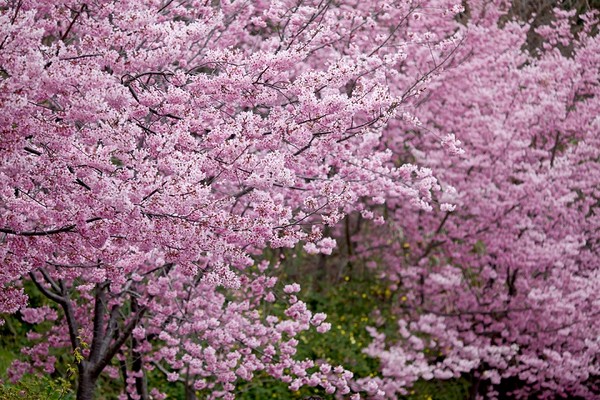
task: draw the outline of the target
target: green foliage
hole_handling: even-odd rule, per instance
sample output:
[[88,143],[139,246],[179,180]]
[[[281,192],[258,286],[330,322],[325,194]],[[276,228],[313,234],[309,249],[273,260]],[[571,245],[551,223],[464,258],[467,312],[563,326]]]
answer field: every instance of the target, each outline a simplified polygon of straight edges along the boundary
[[0,385],[0,399],[5,400],[71,400],[75,399],[75,395],[71,388],[70,382],[63,378],[54,379],[44,376],[28,375],[15,384],[4,383]]
[[444,381],[440,380],[424,381],[420,381],[416,382],[407,399],[414,400],[461,400],[469,398],[470,382],[466,379],[462,378],[460,379],[456,379]]
[[487,250],[485,243],[480,240],[477,240],[473,246],[472,252],[478,255],[482,255],[486,254]]
[[251,382],[241,383],[238,387],[236,394],[236,399],[251,400],[274,399],[285,399],[296,400],[303,399],[311,395],[317,395],[324,398],[324,391],[317,388],[301,388],[301,390],[292,393],[288,388],[286,384],[276,380],[265,373],[258,374]]

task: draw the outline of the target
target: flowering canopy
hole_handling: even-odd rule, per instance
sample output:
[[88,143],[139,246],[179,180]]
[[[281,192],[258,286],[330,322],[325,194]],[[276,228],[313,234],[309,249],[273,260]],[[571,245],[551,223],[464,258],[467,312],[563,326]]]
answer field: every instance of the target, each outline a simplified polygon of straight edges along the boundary
[[[551,22],[535,28],[545,45],[527,50],[530,25],[507,19],[503,1],[458,3],[450,0],[362,1],[127,1],[90,3],[22,0],[1,8],[0,21],[0,313],[19,313],[26,322],[54,321],[48,336],[31,334],[32,347],[23,350],[32,362],[15,362],[14,377],[34,369],[54,370],[55,361],[49,348],[70,347],[78,360],[78,399],[91,399],[99,374],[116,375],[115,359],[127,367],[124,392],[132,398],[161,398],[160,388],[148,388],[143,374],[152,368],[163,372],[168,381],[181,381],[189,392],[207,389],[211,396],[231,398],[237,383],[263,371],[296,389],[304,385],[321,386],[325,392],[393,398],[419,379],[447,379],[471,373],[493,397],[502,382],[521,396],[577,395],[590,398],[597,392],[599,279],[596,262],[598,258],[599,106],[597,98],[600,45],[594,35],[595,15],[557,10]],[[298,333],[312,328],[324,334],[330,327],[323,314],[313,314],[297,296],[298,285],[282,286],[268,273],[280,263],[275,249],[297,247],[309,254],[333,254],[337,223],[351,213],[373,224],[356,235],[358,256],[378,262],[397,288],[400,342],[393,342],[372,328],[373,342],[365,351],[382,362],[381,377],[355,380],[351,372],[317,360],[295,360]],[[60,306],[60,315],[51,307],[27,306],[28,284]],[[273,302],[285,304],[285,319],[262,313],[262,305]],[[124,364],[128,348],[134,361]]]
[[[433,168],[443,185],[452,185],[458,192],[452,199],[457,209],[435,214],[409,214],[403,204],[389,202],[390,226],[401,233],[401,241],[384,243],[384,269],[397,284],[399,296],[405,296],[398,306],[400,342],[390,345],[374,330],[374,341],[366,352],[381,360],[386,393],[405,393],[407,385],[419,379],[448,379],[469,373],[487,399],[499,396],[552,398],[556,396],[594,398],[598,395],[600,310],[598,187],[600,180],[599,70],[600,42],[592,35],[598,22],[595,13],[578,15],[575,11],[554,10],[550,20],[537,27],[518,20],[508,21],[499,7],[470,2],[468,22],[462,29],[469,30],[457,56],[461,60],[431,86],[418,114],[425,126],[440,126],[443,134],[459,138],[466,153],[458,157],[446,157],[430,134],[417,128],[410,145],[390,139],[386,141],[399,159],[411,159]],[[534,32],[544,40],[540,47],[532,47],[527,37]],[[370,234],[361,239],[372,240],[390,235]]]
[[[429,210],[432,193],[441,189],[429,169],[390,163],[391,152],[378,146],[378,141],[390,118],[414,119],[410,109],[424,82],[434,70],[410,77],[401,88],[385,83],[398,80],[408,49],[401,40],[408,18],[423,24],[453,15],[452,2],[430,2],[436,8],[427,19],[417,12],[425,6],[411,1],[393,5],[386,1],[363,3],[269,1],[251,2],[159,1],[99,3],[20,1],[1,11],[1,117],[0,228],[2,235],[0,312],[13,313],[23,307],[23,317],[33,322],[51,319],[59,321],[49,338],[28,349],[34,367],[54,368],[47,346],[69,345],[80,357],[78,398],[91,398],[94,383],[133,334],[133,352],[146,354],[144,369],[166,360],[173,371],[186,370],[186,383],[198,389],[206,384],[194,377],[216,377],[215,397],[231,391],[236,378],[249,379],[257,368],[282,379],[282,369],[292,367],[296,333],[313,325],[327,331],[327,326],[292,295],[287,323],[259,316],[255,309],[261,301],[274,301],[272,279],[246,271],[265,248],[295,247],[301,241],[307,253],[331,253],[336,241],[323,235],[323,226],[335,225],[346,213],[365,209],[360,199],[371,196],[377,204],[390,197]],[[23,280],[31,280],[44,295],[62,307],[63,319],[44,309],[27,308]],[[350,391],[338,372],[327,380],[328,366],[313,377],[329,391]],[[135,364],[129,392],[144,397],[149,394],[139,384],[143,366]],[[216,290],[220,286],[238,291],[234,300],[226,301]],[[157,338],[166,344],[154,354],[148,340]],[[298,376],[312,364],[308,362],[293,369]],[[223,350],[236,347],[244,348],[223,358]],[[457,39],[448,38],[446,48],[450,54]],[[12,372],[23,373],[30,367],[22,363]],[[179,373],[166,371],[168,380],[178,380]]]

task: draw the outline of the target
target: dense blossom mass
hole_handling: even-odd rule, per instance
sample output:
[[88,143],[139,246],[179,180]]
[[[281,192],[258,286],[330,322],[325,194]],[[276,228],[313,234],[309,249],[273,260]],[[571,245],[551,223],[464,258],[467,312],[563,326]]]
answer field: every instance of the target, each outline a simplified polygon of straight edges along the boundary
[[[546,18],[521,19],[505,1],[406,0],[402,1],[143,1],[93,2],[24,0],[7,2],[0,10],[0,314],[17,314],[24,322],[51,326],[44,335],[33,331],[10,371],[13,381],[34,372],[53,373],[57,363],[55,349],[67,348],[77,359],[77,399],[92,399],[100,377],[123,380],[123,399],[164,399],[160,386],[148,387],[147,371],[159,371],[167,382],[181,382],[189,399],[201,392],[212,398],[233,398],[237,386],[261,374],[286,383],[292,392],[309,385],[339,398],[391,399],[408,393],[415,381],[471,377],[474,397],[594,397],[600,393],[600,271],[597,267],[600,241],[600,119],[599,84],[600,46],[597,13],[580,9],[546,11]],[[350,367],[296,357],[300,333],[313,330],[324,335],[331,327],[323,313],[314,313],[302,299],[299,284],[281,284],[272,273],[287,262],[282,248],[337,260],[344,221],[359,221],[361,226],[343,246],[353,246],[352,262],[363,262],[389,284],[398,327],[389,338],[376,326],[368,328],[373,340],[363,351],[381,365],[376,376],[355,376]],[[29,301],[34,293],[48,299],[41,305]]]
[[[445,157],[433,135],[417,128],[409,141],[397,141],[391,129],[385,132],[385,143],[401,159],[432,167],[440,181],[456,188],[455,210],[438,213],[410,213],[402,202],[387,202],[393,216],[385,229],[400,232],[401,240],[384,243],[383,264],[406,298],[399,306],[399,332],[403,340],[392,345],[376,333],[367,353],[381,360],[386,393],[405,393],[406,384],[421,379],[458,377],[466,372],[488,387],[484,397],[552,398],[565,397],[596,398],[599,394],[600,352],[600,271],[598,267],[600,236],[598,211],[600,195],[600,112],[599,89],[600,41],[593,34],[597,28],[596,14],[577,15],[575,11],[556,10],[549,25],[533,27],[522,21],[508,21],[502,10],[472,2],[464,40],[457,55],[459,61],[428,89],[427,98],[417,112],[425,127],[440,127],[461,140],[466,153],[458,157]],[[528,37],[533,31],[541,40],[539,47],[529,47]],[[423,348],[431,349],[443,358],[423,357]],[[364,235],[360,240],[368,241],[389,235]],[[427,64],[426,58],[413,64],[415,69]]]

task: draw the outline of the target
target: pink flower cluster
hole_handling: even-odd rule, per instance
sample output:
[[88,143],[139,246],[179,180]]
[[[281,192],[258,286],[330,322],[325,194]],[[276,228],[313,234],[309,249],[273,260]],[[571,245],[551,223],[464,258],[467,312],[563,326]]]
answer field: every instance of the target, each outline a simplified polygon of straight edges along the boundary
[[[26,352],[35,368],[51,363],[49,347],[67,347],[84,358],[78,365],[78,399],[90,399],[102,370],[114,377],[113,359],[128,367],[120,371],[125,393],[132,398],[161,397],[144,386],[144,371],[154,368],[164,371],[165,379],[230,399],[238,381],[251,379],[256,371],[264,371],[296,388],[305,385],[322,386],[327,393],[349,393],[350,372],[294,357],[298,334],[312,328],[324,333],[331,327],[320,314],[313,315],[296,296],[299,287],[292,285],[282,291],[289,301],[284,320],[260,313],[265,303],[284,301],[270,276],[253,276],[251,271],[266,249],[303,247],[307,253],[333,254],[338,242],[324,233],[353,211],[360,211],[382,225],[381,203],[391,200],[429,211],[441,188],[431,169],[396,162],[382,141],[391,122],[406,117],[419,127],[415,105],[438,68],[432,66],[398,86],[388,84],[406,76],[401,71],[413,48],[405,42],[409,28],[434,43],[426,27],[443,20],[450,24],[457,2],[435,0],[424,2],[379,0],[374,2],[268,1],[249,2],[161,1],[70,4],[52,0],[23,0],[3,7],[0,20],[0,312],[13,313],[22,308],[22,318],[32,323],[54,320],[55,324],[45,337],[31,337],[33,347]],[[60,318],[45,308],[35,311],[26,307],[25,280],[60,309]]]

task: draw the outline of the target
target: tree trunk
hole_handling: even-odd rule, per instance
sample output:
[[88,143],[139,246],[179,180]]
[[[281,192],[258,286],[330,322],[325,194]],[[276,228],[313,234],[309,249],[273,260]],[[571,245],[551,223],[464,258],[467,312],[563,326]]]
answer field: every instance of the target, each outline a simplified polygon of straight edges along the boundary
[[[140,400],[148,400],[149,396],[147,380],[146,374],[143,368],[143,355],[136,350],[140,343],[138,341],[135,337],[132,337],[131,344],[132,364],[132,368],[136,375],[136,389],[137,393],[140,397]],[[131,297],[131,307],[133,315],[139,313],[139,306],[135,297]]]
[[93,400],[95,388],[96,380],[97,379],[92,377],[91,373],[82,367],[83,371],[80,371],[78,384],[77,391],[77,400]]
[[188,400],[197,400],[196,392],[192,386],[186,383],[185,384],[185,399]]
[[143,355],[135,350],[138,345],[137,340],[133,339],[132,344],[132,359],[133,357],[132,367],[133,371],[137,373],[137,375],[142,374],[140,376],[136,376],[136,393],[140,396],[140,400],[148,400],[149,396],[147,380],[146,374],[143,368]]

